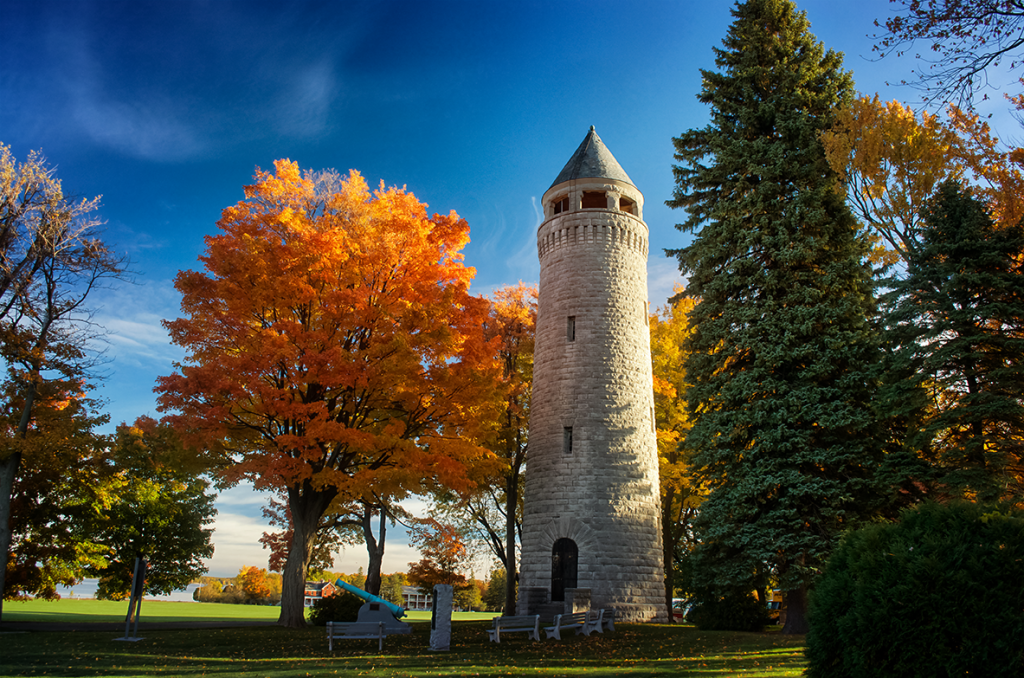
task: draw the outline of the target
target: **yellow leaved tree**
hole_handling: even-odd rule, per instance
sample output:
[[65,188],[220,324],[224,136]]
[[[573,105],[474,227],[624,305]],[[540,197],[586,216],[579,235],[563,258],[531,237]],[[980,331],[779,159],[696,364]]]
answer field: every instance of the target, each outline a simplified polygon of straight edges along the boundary
[[[944,181],[953,179],[969,185],[971,193],[987,204],[997,224],[1015,225],[1024,215],[1024,149],[1004,148],[987,123],[974,114],[965,113],[953,105],[948,108],[948,121],[924,111],[919,115],[897,101],[883,102],[875,95],[857,98],[837,114],[836,126],[820,135],[829,163],[842,179],[850,206],[868,229],[874,244],[873,260],[880,263],[906,262],[919,246],[920,211]],[[1024,101],[1013,100],[1020,109]]]
[[665,588],[666,602],[670,610],[676,586],[674,563],[692,547],[692,523],[704,495],[702,488],[691,472],[685,447],[685,439],[691,425],[687,410],[686,391],[688,385],[685,368],[686,356],[685,342],[691,331],[687,316],[697,301],[682,296],[683,288],[677,286],[673,303],[660,309],[650,316],[651,345],[654,381],[655,408],[661,489],[663,542],[665,566]]

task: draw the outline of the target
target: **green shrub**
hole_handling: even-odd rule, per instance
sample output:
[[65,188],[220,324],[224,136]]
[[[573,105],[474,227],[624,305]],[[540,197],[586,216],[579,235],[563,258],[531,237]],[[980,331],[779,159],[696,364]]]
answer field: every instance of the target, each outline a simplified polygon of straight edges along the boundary
[[1024,513],[1005,508],[961,503],[948,506],[929,504],[904,512],[899,523],[870,526],[847,535],[829,560],[811,595],[807,641],[808,675],[812,678],[857,678],[880,675],[929,678],[972,675],[998,678],[1024,676]]
[[761,631],[770,621],[769,613],[766,605],[753,596],[751,592],[737,592],[719,595],[709,592],[698,592],[687,616],[687,621],[694,624],[700,629],[707,630]]
[[308,615],[310,623],[316,626],[326,626],[327,621],[340,622],[353,622],[357,621],[359,609],[365,602],[351,593],[340,591],[333,595],[322,598],[314,602],[310,608]]

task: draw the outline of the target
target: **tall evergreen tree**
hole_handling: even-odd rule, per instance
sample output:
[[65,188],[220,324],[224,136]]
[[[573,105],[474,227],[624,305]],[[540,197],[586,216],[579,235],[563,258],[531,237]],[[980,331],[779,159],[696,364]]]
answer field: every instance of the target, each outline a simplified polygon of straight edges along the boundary
[[908,261],[906,278],[895,281],[887,300],[891,308],[887,318],[897,347],[895,369],[914,375],[900,387],[905,391],[921,386],[935,394],[922,425],[910,442],[936,465],[941,489],[951,494],[986,500],[1008,499],[1024,503],[1024,264],[1024,224],[998,228],[982,203],[963,191],[955,181],[945,182],[922,210],[921,246]]
[[881,457],[871,409],[874,385],[868,368],[878,356],[868,318],[874,307],[871,272],[865,260],[867,248],[839,192],[817,136],[832,123],[835,109],[851,96],[852,77],[842,69],[840,55],[824,48],[809,31],[809,22],[790,0],[751,0],[738,4],[722,49],[715,49],[718,72],[704,71],[700,100],[711,107],[711,124],[675,137],[677,186],[669,206],[686,208],[690,217],[676,228],[697,234],[691,245],[673,252],[688,280],[687,294],[699,300],[690,317],[694,328],[688,346],[689,404],[694,420],[686,445],[694,450],[693,462],[712,490],[700,515],[701,553],[695,564],[698,578],[715,587],[717,599],[734,600],[762,587],[771,572],[786,593],[786,633],[804,633],[806,586],[840,535],[876,497],[875,472]]

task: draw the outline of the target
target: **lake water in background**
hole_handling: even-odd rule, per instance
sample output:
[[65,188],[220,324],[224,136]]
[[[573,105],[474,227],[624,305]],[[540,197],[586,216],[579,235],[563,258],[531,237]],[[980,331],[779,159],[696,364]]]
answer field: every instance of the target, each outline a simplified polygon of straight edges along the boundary
[[[58,586],[56,589],[61,598],[78,599],[91,599],[95,597],[98,586],[98,579],[93,578],[84,580],[72,587]],[[157,600],[179,602],[194,602],[193,593],[200,585],[196,583],[191,583],[183,590],[174,591],[165,595],[155,595],[147,594],[143,600]]]

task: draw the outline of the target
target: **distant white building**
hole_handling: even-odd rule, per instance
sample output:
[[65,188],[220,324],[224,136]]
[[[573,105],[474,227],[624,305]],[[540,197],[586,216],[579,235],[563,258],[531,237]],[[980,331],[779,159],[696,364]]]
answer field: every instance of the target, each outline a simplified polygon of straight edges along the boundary
[[407,586],[402,586],[402,593],[405,609],[410,610],[432,610],[432,593],[425,593],[417,587]]

